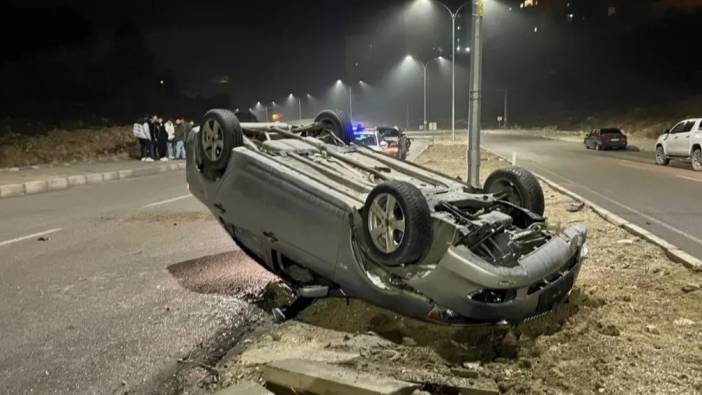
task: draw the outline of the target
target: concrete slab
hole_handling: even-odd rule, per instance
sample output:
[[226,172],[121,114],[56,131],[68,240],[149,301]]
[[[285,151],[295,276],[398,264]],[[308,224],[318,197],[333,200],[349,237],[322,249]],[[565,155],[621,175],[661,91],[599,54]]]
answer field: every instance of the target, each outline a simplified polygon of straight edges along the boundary
[[86,182],[89,184],[94,184],[101,183],[104,181],[102,172],[101,174],[87,174],[86,177]]
[[244,383],[239,383],[221,390],[215,393],[214,395],[276,395],[272,392],[271,392],[264,387],[256,383],[252,382],[242,382]]
[[50,179],[48,179],[48,190],[51,191],[61,190],[66,189],[69,187],[68,178],[64,177]]
[[103,177],[103,180],[107,182],[108,181],[112,181],[116,180],[120,178],[119,172],[115,172],[108,172],[102,173]]
[[264,377],[270,388],[275,391],[276,388],[292,388],[295,392],[322,395],[330,394],[343,395],[410,395],[418,386],[407,382],[360,373],[341,367],[324,363],[299,359],[290,359],[272,363],[263,368]]
[[76,175],[68,177],[68,182],[70,186],[81,185],[87,184],[86,183],[86,176],[84,175]]
[[21,196],[25,194],[24,184],[9,184],[7,185],[0,185],[0,198],[4,198]]
[[119,173],[119,178],[122,179],[129,178],[133,177],[133,170],[129,169],[130,170],[121,170],[117,173]]
[[30,181],[32,182],[28,182],[24,183],[25,194],[31,194],[44,193],[48,191],[48,182],[46,181]]

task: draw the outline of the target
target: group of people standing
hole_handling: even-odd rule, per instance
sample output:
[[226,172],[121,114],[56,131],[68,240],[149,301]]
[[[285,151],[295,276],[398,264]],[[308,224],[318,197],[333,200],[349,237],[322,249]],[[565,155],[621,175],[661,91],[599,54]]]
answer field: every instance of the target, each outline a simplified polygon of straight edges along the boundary
[[165,161],[176,159],[185,159],[186,155],[185,150],[185,140],[192,127],[190,123],[185,121],[183,117],[176,117],[174,122],[169,119],[165,123],[163,119],[155,115],[136,121],[133,127],[133,134],[138,139],[140,146],[140,155],[142,161],[154,161],[158,160]]

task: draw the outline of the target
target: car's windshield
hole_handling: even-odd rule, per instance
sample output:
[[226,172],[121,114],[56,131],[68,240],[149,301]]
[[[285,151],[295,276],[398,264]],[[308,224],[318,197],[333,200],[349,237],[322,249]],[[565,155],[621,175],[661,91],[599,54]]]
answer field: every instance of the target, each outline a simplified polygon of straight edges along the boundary
[[623,133],[618,129],[601,129],[599,134],[606,135],[604,134],[609,135],[617,134],[618,135]]
[[400,134],[398,130],[393,128],[383,128],[378,130],[382,137],[399,137]]
[[354,138],[354,142],[360,145],[371,146],[377,146],[378,142],[375,134],[368,133],[365,133],[361,134],[356,134]]

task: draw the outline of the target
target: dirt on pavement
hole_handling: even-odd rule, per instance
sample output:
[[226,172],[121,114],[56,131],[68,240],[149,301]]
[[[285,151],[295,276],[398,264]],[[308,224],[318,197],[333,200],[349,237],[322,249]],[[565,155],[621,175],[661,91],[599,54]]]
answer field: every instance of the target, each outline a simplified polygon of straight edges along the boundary
[[[337,299],[321,300],[303,312],[298,321],[291,321],[240,342],[217,366],[217,380],[209,380],[204,392],[245,380],[262,381],[261,366],[272,361],[300,357],[344,365],[358,371],[420,383],[428,393],[455,394],[454,386],[493,386],[503,393],[602,393],[611,394],[648,393],[701,393],[702,387],[702,277],[669,260],[662,250],[605,221],[594,213],[544,185],[548,223],[552,230],[582,221],[588,226],[590,257],[584,266],[568,302],[549,315],[518,326],[484,326],[457,328],[423,323],[371,306],[363,302]],[[419,158],[418,163],[454,176],[463,174],[465,145],[433,145]],[[482,162],[483,175],[509,164],[487,155]]]

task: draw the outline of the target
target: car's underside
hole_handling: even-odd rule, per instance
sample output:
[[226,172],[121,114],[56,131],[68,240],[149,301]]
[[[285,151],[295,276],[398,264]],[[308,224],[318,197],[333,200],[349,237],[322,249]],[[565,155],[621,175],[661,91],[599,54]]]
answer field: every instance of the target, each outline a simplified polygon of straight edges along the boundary
[[[285,280],[303,299],[340,295],[356,297],[419,319],[458,324],[505,321],[516,322],[550,311],[569,294],[586,253],[584,227],[574,226],[556,234],[546,229],[543,213],[543,194],[534,176],[520,168],[502,169],[489,177],[483,190],[475,190],[458,180],[359,146],[349,145],[343,117],[329,113],[309,125],[239,124],[224,114],[207,115],[202,129],[189,137],[189,149],[188,178],[192,192],[210,208],[237,243],[252,257]],[[233,144],[217,137],[233,132]]]

